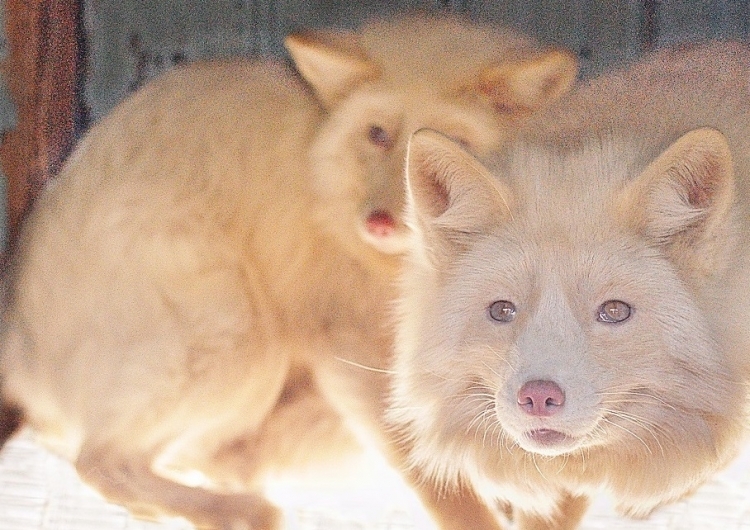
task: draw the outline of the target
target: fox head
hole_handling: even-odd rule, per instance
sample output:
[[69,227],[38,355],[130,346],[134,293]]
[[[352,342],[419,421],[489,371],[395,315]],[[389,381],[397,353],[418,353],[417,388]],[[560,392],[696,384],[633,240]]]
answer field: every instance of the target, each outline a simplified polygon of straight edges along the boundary
[[[455,479],[463,473],[495,477],[510,473],[508,460],[539,457],[537,465],[573,470],[579,483],[587,473],[606,473],[596,455],[633,471],[665,460],[708,461],[724,451],[723,436],[740,419],[744,393],[734,358],[721,335],[735,315],[714,292],[731,263],[738,226],[732,207],[735,197],[733,164],[725,136],[711,128],[691,131],[645,161],[638,153],[643,149],[612,138],[590,138],[572,146],[518,145],[496,159],[489,169],[452,140],[432,131],[419,131],[412,137],[407,160],[408,221],[414,234],[402,279],[392,419],[412,435],[415,446],[414,459],[442,479]],[[667,489],[673,471],[666,471],[649,486],[632,480],[620,483],[633,497]]]
[[558,97],[572,85],[577,73],[577,61],[570,53],[559,50],[542,50],[516,34],[450,17],[407,16],[394,21],[373,21],[357,33],[298,33],[287,38],[286,45],[297,68],[324,109],[324,121],[312,144],[310,179],[319,199],[321,223],[345,241],[357,246],[364,242],[381,254],[400,254],[405,250],[407,238],[402,216],[404,196],[403,167],[409,135],[419,128],[430,127],[443,132],[477,154],[488,153],[514,133],[523,119]]

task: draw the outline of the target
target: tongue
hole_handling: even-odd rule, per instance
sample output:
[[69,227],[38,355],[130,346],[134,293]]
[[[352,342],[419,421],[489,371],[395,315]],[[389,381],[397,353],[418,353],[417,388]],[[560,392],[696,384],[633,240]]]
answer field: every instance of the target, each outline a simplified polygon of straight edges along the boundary
[[371,212],[366,221],[366,227],[368,232],[373,235],[379,237],[386,237],[391,235],[395,232],[396,224],[395,219],[388,212],[380,210]]

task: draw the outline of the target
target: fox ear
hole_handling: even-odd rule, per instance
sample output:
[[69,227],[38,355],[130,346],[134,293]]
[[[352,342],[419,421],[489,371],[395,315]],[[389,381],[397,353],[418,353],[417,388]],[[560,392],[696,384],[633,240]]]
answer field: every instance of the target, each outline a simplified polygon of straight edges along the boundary
[[551,103],[569,90],[573,84],[578,74],[578,59],[570,52],[558,48],[525,60],[489,66],[481,72],[477,88],[479,92],[489,97],[498,111],[514,113],[527,113],[535,111]]
[[726,137],[716,129],[700,128],[686,133],[667,148],[624,192],[624,201],[622,205],[638,231],[654,244],[665,248],[672,257],[687,266],[694,268],[700,263],[708,267],[712,258],[717,258],[729,245],[730,212],[734,199],[734,174],[731,153]]
[[428,129],[422,129],[413,134],[408,144],[406,177],[407,199],[407,218],[416,232],[426,238],[438,237],[444,242],[459,242],[474,234],[484,233],[493,226],[511,217],[509,206],[510,194],[481,163],[458,144],[439,133]]
[[357,43],[356,35],[349,33],[317,32],[303,32],[290,35],[285,39],[285,45],[302,77],[311,85],[322,104],[329,107],[362,82],[377,77],[379,73],[379,68],[367,56]]

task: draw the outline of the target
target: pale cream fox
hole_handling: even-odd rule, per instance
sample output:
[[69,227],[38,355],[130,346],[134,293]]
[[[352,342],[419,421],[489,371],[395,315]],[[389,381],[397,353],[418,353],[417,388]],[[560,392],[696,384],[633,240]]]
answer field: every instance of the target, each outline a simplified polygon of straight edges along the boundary
[[[9,275],[1,358],[4,402],[21,408],[25,418],[45,442],[72,460],[81,476],[107,496],[141,515],[180,514],[204,528],[279,529],[280,513],[261,494],[264,479],[271,473],[341,452],[357,438],[377,444],[397,467],[406,451],[397,432],[386,431],[383,420],[392,343],[389,319],[393,277],[409,238],[400,217],[403,200],[403,166],[408,135],[422,126],[438,129],[480,155],[497,149],[529,116],[565,91],[576,77],[576,60],[567,52],[546,49],[510,32],[453,18],[413,16],[369,23],[358,33],[293,34],[286,43],[304,82],[275,62],[232,61],[193,65],[173,71],[127,99],[86,135],[60,174],[41,194],[26,220]],[[442,495],[431,484],[414,484],[442,529],[495,528],[493,517],[467,490]]]
[[414,444],[409,461],[447,489],[468,482],[489,505],[511,504],[519,530],[577,528],[592,494],[606,490],[622,514],[642,518],[659,506],[689,494],[735,455],[745,432],[750,359],[750,49],[744,44],[712,44],[661,51],[619,72],[606,75],[573,91],[539,116],[519,142],[480,162],[454,142],[430,130],[414,134],[408,152],[408,219],[415,233],[402,279],[392,404],[389,416]]

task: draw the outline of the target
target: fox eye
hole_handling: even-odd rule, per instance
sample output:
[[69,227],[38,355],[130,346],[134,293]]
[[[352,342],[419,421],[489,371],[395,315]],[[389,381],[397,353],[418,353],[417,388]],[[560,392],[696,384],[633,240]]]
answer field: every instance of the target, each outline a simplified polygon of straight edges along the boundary
[[490,318],[495,321],[505,323],[513,321],[516,314],[516,307],[511,301],[499,300],[490,304],[487,311]]
[[463,148],[467,150],[470,150],[471,146],[470,142],[464,138],[460,136],[450,136],[451,139],[458,144]]
[[630,318],[633,310],[629,304],[619,300],[610,300],[603,303],[598,309],[597,320],[604,323],[620,323]]
[[368,132],[368,138],[370,142],[376,146],[386,150],[390,149],[393,145],[393,141],[389,134],[384,128],[377,125],[370,125]]

